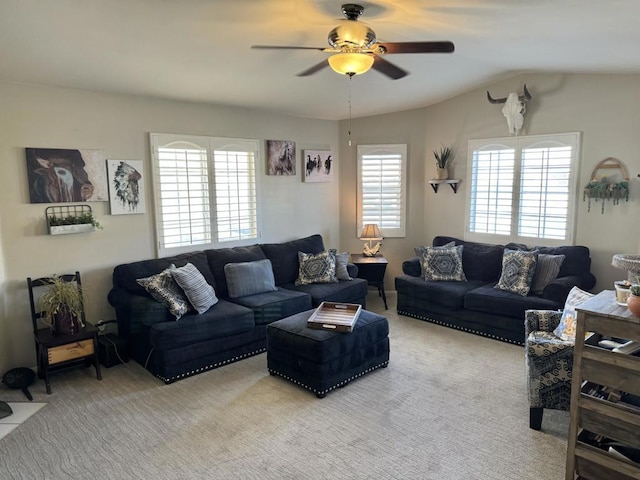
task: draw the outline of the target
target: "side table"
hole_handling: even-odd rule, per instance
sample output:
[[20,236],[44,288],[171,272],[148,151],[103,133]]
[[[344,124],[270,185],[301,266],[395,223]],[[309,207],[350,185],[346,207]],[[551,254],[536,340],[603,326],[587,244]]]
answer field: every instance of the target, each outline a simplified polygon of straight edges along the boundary
[[35,339],[37,355],[38,376],[45,381],[47,394],[51,393],[49,377],[50,371],[80,363],[89,361],[95,365],[97,379],[102,380],[98,358],[98,348],[97,344],[98,334],[98,329],[87,322],[85,326],[76,333],[63,335],[53,335],[50,328],[38,329],[34,335]]
[[368,284],[377,288],[379,294],[382,298],[386,309],[388,309],[384,287],[384,277],[388,261],[383,255],[377,255],[373,257],[366,256],[362,254],[351,254],[351,263],[355,264],[358,268],[358,278],[367,280]]

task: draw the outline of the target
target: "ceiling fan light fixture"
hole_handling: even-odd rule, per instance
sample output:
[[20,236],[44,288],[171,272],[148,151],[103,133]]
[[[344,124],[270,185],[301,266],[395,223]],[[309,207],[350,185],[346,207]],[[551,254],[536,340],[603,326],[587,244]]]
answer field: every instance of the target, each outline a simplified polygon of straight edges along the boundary
[[370,70],[374,62],[374,56],[362,53],[338,53],[329,57],[328,61],[330,66],[336,73],[350,75],[357,75],[365,73]]
[[331,47],[338,49],[345,47],[367,49],[371,47],[376,41],[376,36],[374,31],[363,22],[351,20],[344,20],[328,34],[328,42]]

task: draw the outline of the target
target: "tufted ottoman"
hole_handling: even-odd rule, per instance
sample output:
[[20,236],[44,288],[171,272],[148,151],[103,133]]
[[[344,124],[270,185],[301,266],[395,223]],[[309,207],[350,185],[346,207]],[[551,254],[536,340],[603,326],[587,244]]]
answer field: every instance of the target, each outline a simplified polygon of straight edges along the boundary
[[309,310],[274,322],[267,326],[267,356],[268,368],[271,375],[279,375],[314,392],[318,398],[323,398],[329,391],[345,385],[350,381],[371,371],[388,365],[389,355],[388,322],[386,318],[373,312],[362,310],[352,332],[345,333],[307,328],[307,320],[315,310]]

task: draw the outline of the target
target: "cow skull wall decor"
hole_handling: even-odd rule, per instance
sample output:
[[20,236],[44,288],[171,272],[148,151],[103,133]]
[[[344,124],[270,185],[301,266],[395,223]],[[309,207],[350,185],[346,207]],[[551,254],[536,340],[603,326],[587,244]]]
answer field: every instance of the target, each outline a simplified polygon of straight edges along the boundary
[[522,128],[524,123],[524,116],[526,109],[526,104],[532,97],[527,88],[525,83],[524,86],[524,93],[520,95],[514,92],[510,93],[507,97],[493,99],[488,90],[487,93],[487,97],[489,102],[493,104],[498,104],[503,103],[502,113],[506,118],[508,126],[509,132],[512,135],[517,135]]

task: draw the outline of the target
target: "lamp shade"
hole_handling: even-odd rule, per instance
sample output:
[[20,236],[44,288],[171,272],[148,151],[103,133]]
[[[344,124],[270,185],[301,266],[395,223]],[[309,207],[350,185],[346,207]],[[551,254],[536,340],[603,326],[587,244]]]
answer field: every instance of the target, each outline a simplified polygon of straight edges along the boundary
[[360,240],[380,240],[383,238],[377,224],[366,224],[363,229],[360,236]]
[[340,74],[355,75],[362,74],[368,71],[372,66],[374,62],[374,58],[372,55],[361,53],[338,53],[340,54],[335,54],[329,57],[328,61],[330,66],[335,72]]

